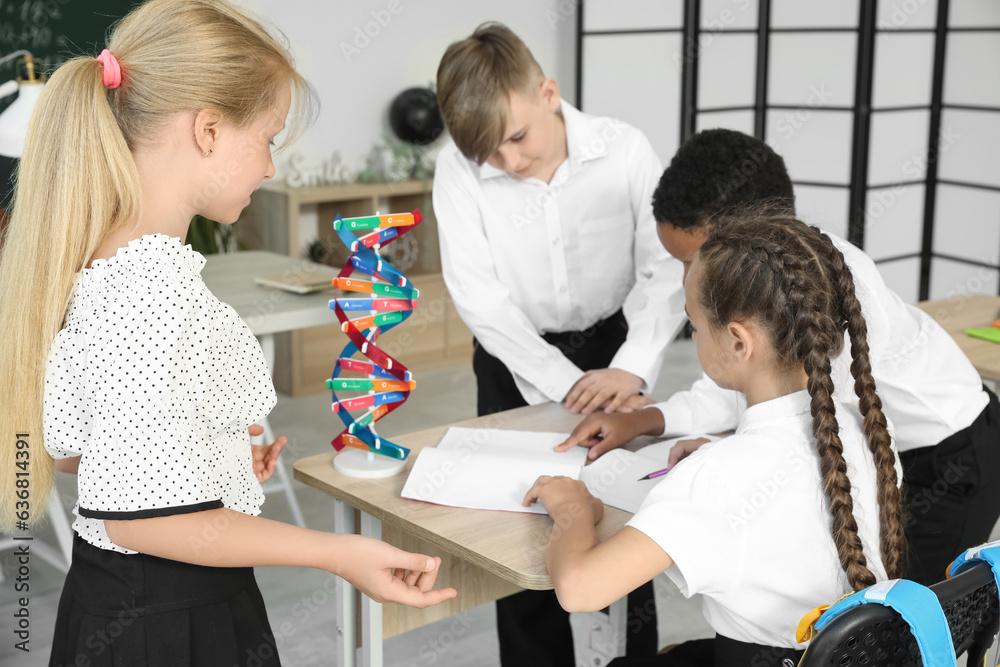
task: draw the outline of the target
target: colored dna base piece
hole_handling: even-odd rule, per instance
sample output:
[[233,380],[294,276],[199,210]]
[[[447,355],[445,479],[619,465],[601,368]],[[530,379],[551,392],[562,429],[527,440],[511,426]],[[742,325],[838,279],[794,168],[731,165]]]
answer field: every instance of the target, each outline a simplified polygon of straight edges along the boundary
[[[410,370],[378,346],[380,336],[405,320],[417,306],[418,291],[407,278],[379,255],[378,250],[387,243],[407,233],[423,219],[418,209],[408,213],[342,219],[338,214],[332,223],[335,231],[352,255],[334,282],[343,291],[374,295],[370,298],[337,298],[329,302],[350,341],[340,354],[327,387],[332,390],[332,409],[344,423],[345,429],[331,443],[338,452],[346,446],[402,460],[408,456],[410,450],[378,437],[374,425],[376,421],[401,406],[415,386]],[[337,391],[360,391],[368,394],[342,399],[338,397]],[[350,277],[355,271],[365,274],[373,280],[361,280]],[[366,315],[351,319],[347,312],[366,311]],[[346,370],[366,377],[339,377]],[[373,230],[360,237],[354,235],[354,230]],[[359,410],[366,411],[356,419],[350,412]],[[359,351],[367,360],[351,358]]]

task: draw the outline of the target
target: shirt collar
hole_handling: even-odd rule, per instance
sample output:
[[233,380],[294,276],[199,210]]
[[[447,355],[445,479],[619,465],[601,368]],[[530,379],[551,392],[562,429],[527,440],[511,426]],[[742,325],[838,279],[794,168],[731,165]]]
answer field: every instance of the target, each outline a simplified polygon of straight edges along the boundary
[[[571,168],[590,160],[602,157],[607,154],[606,145],[584,114],[564,100],[560,98],[560,110],[564,119],[567,141],[568,157]],[[509,175],[504,171],[484,162],[480,167],[480,180]]]
[[811,398],[807,390],[801,390],[750,406],[745,413],[736,431],[738,433],[744,433],[759,425],[792,419],[810,412]]
[[593,124],[584,114],[562,99],[561,106],[566,126],[568,155],[571,165],[575,166],[591,160],[603,157],[607,154],[607,142],[600,137]]

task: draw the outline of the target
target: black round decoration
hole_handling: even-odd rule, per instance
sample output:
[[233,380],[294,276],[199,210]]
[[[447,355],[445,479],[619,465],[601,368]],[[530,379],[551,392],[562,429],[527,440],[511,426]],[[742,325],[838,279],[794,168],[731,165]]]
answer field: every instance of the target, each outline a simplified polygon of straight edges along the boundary
[[389,120],[391,128],[397,137],[405,142],[417,145],[426,145],[435,140],[442,132],[444,128],[435,93],[428,88],[414,87],[402,91],[393,101],[389,110]]

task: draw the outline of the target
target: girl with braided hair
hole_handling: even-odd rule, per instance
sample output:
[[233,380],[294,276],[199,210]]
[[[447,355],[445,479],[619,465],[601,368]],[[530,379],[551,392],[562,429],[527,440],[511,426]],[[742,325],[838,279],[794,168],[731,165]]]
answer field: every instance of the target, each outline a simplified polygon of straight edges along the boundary
[[[717,665],[756,664],[755,655],[774,665],[787,658],[797,662],[803,648],[795,639],[796,624],[808,610],[902,572],[905,548],[898,459],[871,373],[865,322],[844,257],[823,232],[787,216],[760,215],[718,226],[695,257],[686,280],[685,294],[700,363],[714,382],[745,395],[747,408],[734,435],[702,446],[668,472],[622,531],[601,544],[594,535],[604,507],[589,494],[583,483],[565,478],[540,478],[525,497],[526,505],[540,499],[560,529],[552,534],[546,559],[559,600],[570,611],[599,610],[664,570],[686,596],[702,593],[706,618],[717,633],[716,639],[685,643],[663,655],[612,664]],[[845,330],[850,344],[851,372],[859,406],[836,402],[830,362],[845,346]]]

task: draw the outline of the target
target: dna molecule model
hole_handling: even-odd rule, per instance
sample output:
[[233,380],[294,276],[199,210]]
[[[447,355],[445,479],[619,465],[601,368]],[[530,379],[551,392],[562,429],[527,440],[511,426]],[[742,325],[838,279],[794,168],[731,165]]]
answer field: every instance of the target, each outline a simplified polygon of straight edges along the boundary
[[[423,219],[418,209],[410,213],[367,216],[343,219],[338,214],[333,222],[334,231],[352,254],[334,282],[341,291],[373,295],[369,297],[336,298],[329,302],[349,340],[338,358],[327,388],[332,390],[332,411],[339,416],[345,428],[331,443],[337,452],[349,447],[368,453],[367,461],[372,462],[374,453],[401,462],[407,458],[410,450],[378,436],[374,423],[402,405],[416,385],[408,368],[378,345],[381,336],[407,319],[416,307],[419,293],[410,280],[379,255],[380,248],[412,230]],[[338,397],[338,392],[367,392],[347,398]],[[354,272],[366,274],[371,280],[351,278]],[[366,313],[351,319],[347,314],[359,311]],[[355,373],[360,376],[340,377],[343,372]],[[354,235],[356,230],[369,231],[360,237]],[[357,418],[350,413],[365,410]],[[341,456],[334,459],[339,470]],[[358,351],[365,359],[353,358]]]

